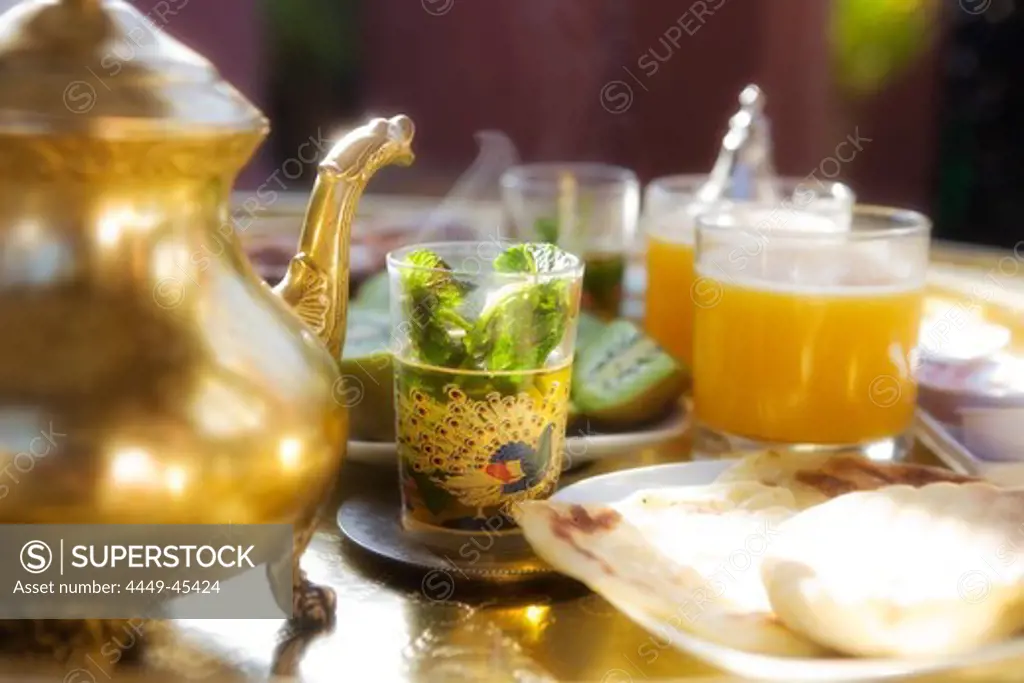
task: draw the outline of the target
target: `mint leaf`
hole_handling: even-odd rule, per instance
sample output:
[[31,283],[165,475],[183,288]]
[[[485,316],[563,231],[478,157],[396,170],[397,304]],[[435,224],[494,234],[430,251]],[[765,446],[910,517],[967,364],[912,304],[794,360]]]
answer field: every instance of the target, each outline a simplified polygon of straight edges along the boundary
[[400,273],[403,296],[403,305],[409,325],[409,337],[416,354],[421,361],[433,365],[445,367],[458,367],[464,362],[466,351],[462,336],[471,325],[457,310],[471,287],[455,278],[448,264],[436,254],[427,250],[417,250],[408,255],[406,263],[423,269],[412,268],[402,269]]
[[409,254],[406,261],[409,265],[420,268],[403,270],[404,283],[407,287],[431,291],[444,306],[456,307],[468,289],[467,285],[456,280],[449,265],[438,255],[428,250],[420,249]]
[[[570,282],[564,279],[553,279],[545,282],[540,276],[537,282],[518,282],[502,288],[486,308],[466,338],[467,351],[479,366],[492,371],[518,371],[543,367],[549,355],[562,342],[572,311]],[[495,258],[494,267],[496,272],[535,274],[539,276],[571,266],[574,261],[569,255],[551,244],[524,244],[511,247]]]
[[553,244],[541,243],[528,243],[511,246],[507,249],[494,260],[494,271],[506,273],[523,273],[538,274],[549,273],[571,267],[574,261],[571,256]]
[[531,252],[527,248],[528,245],[516,245],[507,249],[496,257],[493,264],[496,272],[503,273],[536,273],[536,262]]
[[557,220],[550,218],[540,218],[535,221],[534,230],[538,240],[542,242],[557,244],[559,233],[559,226]]
[[516,284],[505,288],[483,312],[466,339],[467,349],[478,366],[490,371],[510,371],[535,367],[537,349],[532,348],[532,340],[523,333],[523,322],[533,317],[534,309],[532,286]]

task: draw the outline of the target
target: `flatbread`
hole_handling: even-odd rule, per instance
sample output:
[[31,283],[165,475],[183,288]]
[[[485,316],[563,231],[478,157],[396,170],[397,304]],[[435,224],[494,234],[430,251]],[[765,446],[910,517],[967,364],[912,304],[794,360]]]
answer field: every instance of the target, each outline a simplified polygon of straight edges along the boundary
[[1024,491],[1003,490],[986,483],[936,483],[917,488],[903,485],[846,494],[793,516],[780,525],[777,541],[768,548],[760,570],[773,611],[788,628],[845,654],[866,657],[921,657],[963,653],[1005,638],[1024,628],[1024,556],[1018,558],[1017,547],[1024,551]]
[[582,582],[614,604],[623,605],[644,615],[644,623],[688,632],[710,642],[750,652],[788,656],[820,656],[825,650],[781,626],[772,614],[759,574],[759,562],[776,537],[775,529],[795,513],[792,495],[783,489],[765,486],[754,481],[736,484],[669,488],[639,493],[614,505],[579,505],[540,501],[525,502],[517,510],[517,522],[536,553],[558,570]]
[[719,483],[750,481],[785,488],[793,494],[798,508],[802,510],[847,493],[870,490],[896,485],[918,487],[937,482],[964,483],[981,480],[942,469],[914,464],[893,463],[873,461],[855,453],[821,454],[800,454],[788,452],[766,451],[751,454],[740,459],[715,480]]

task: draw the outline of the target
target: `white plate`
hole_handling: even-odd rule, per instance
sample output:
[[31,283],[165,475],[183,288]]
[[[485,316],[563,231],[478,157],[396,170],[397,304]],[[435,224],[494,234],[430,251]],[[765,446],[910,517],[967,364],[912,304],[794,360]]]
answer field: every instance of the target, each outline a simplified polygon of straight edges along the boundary
[[587,478],[559,490],[551,497],[554,501],[579,504],[604,503],[611,503],[625,498],[637,491],[654,488],[709,484],[732,463],[727,460],[705,460],[643,467],[619,471]]
[[[687,419],[685,411],[681,407],[661,422],[642,430],[629,432],[602,434],[592,430],[585,429],[576,436],[569,437],[566,441],[566,470],[594,461],[615,456],[632,450],[654,446],[671,440],[683,434],[687,427]],[[396,466],[396,448],[394,442],[368,442],[351,440],[348,445],[348,458],[360,463],[384,466]]]
[[[749,653],[709,642],[662,621],[656,622],[640,610],[621,600],[609,599],[610,603],[649,632],[666,640],[676,648],[719,668],[752,679],[767,681],[805,682],[878,680],[949,671],[956,669],[997,664],[1024,656],[1024,638],[1018,638],[954,657],[898,660],[840,658],[830,659],[788,658]],[[586,479],[560,490],[553,496],[553,500],[570,503],[613,503],[640,490],[672,486],[703,485],[711,483],[732,462],[718,460],[669,464],[621,471]]]

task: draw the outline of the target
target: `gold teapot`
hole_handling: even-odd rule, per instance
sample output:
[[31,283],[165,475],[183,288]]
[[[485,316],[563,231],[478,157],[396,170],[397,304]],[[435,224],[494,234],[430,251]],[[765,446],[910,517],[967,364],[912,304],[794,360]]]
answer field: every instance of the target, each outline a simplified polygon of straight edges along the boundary
[[[338,357],[344,341],[348,291],[350,229],[358,200],[371,176],[383,165],[412,163],[413,123],[407,118],[377,119],[343,137],[322,161],[302,230],[299,251],[275,290],[261,281],[245,258],[230,218],[227,200],[237,174],[269,132],[265,116],[220,77],[210,63],[160,30],[161,16],[145,16],[122,0],[27,0],[0,18],[0,469],[0,523],[292,523],[296,534],[295,578],[302,587],[297,561],[312,535],[318,509],[344,454],[349,423],[339,399]],[[300,608],[309,592],[292,591]]]

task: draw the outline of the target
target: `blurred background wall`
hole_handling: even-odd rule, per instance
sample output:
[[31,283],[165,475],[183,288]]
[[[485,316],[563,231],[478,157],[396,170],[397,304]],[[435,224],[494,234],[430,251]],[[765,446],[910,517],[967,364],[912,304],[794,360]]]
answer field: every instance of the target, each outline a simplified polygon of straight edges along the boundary
[[[589,158],[632,166],[646,179],[667,173],[708,171],[742,85],[755,81],[766,90],[775,133],[777,165],[782,173],[805,176],[834,154],[836,146],[852,133],[867,139],[863,153],[843,164],[842,173],[867,201],[897,202],[923,209],[929,205],[937,128],[938,54],[935,49],[941,10],[937,3],[798,0],[734,0],[618,2],[553,2],[477,3],[437,0],[418,6],[405,0],[376,0],[365,5],[366,105],[386,111],[407,110],[421,124],[423,156],[439,167],[430,174],[465,166],[474,151],[468,132],[489,126],[508,132],[526,159]],[[854,74],[849,64],[876,59],[882,74]],[[896,14],[865,12],[867,6],[897,8]],[[851,31],[860,44],[841,43]],[[850,24],[870,24],[863,31]]]
[[[750,81],[766,90],[779,170],[788,175],[837,174],[853,186],[861,200],[923,209],[935,217],[939,237],[1009,245],[1024,237],[1020,219],[1024,204],[1024,11],[1014,0],[503,0],[132,0],[166,29],[211,58],[230,80],[268,112],[274,122],[273,136],[239,181],[240,188],[256,187],[312,136],[333,135],[369,115],[407,112],[418,124],[418,162],[413,169],[384,173],[374,190],[443,195],[479,152],[473,134],[486,128],[505,132],[523,160],[588,159],[630,165],[646,180],[663,174],[708,171],[739,90]],[[849,137],[861,141],[853,158],[837,159],[837,145]],[[310,164],[289,189],[305,190],[315,169]],[[0,10],[16,2],[0,0]]]
[[[1024,235],[1019,217],[1024,207],[1024,11],[1011,0],[595,0],[518,0],[514,2],[475,2],[467,0],[291,0],[292,18],[271,17],[268,32],[295,34],[292,45],[271,41],[278,53],[270,59],[285,89],[274,118],[280,121],[290,109],[304,110],[310,119],[341,121],[376,113],[408,112],[419,124],[419,162],[413,170],[385,174],[377,188],[442,194],[476,154],[473,132],[492,128],[508,133],[524,160],[594,159],[632,166],[645,180],[668,173],[708,171],[739,90],[748,82],[758,82],[767,92],[779,170],[789,175],[835,174],[838,145],[851,136],[862,141],[854,158],[840,149],[839,176],[854,187],[862,201],[912,207],[932,214],[940,237],[1011,246]],[[354,48],[326,59],[330,38],[302,43],[290,21],[316,24],[318,15]],[[286,154],[311,126],[311,120],[279,139],[279,154]],[[308,66],[330,63],[336,72],[309,76]]]

